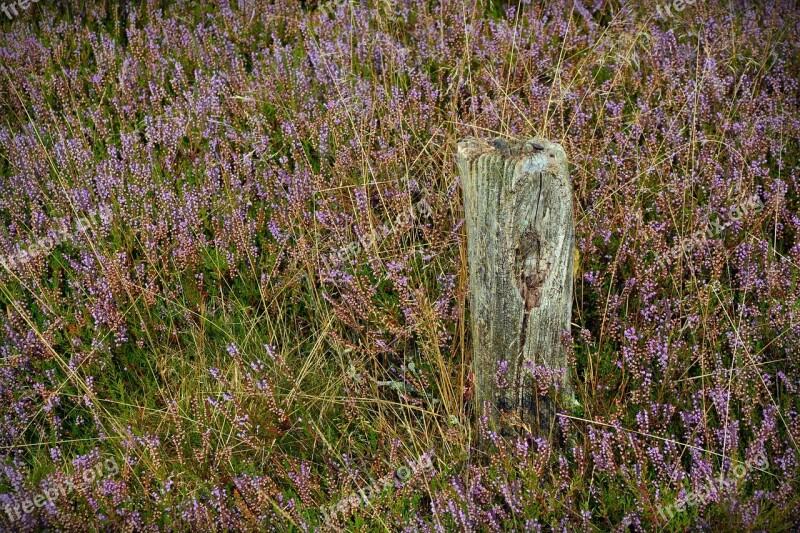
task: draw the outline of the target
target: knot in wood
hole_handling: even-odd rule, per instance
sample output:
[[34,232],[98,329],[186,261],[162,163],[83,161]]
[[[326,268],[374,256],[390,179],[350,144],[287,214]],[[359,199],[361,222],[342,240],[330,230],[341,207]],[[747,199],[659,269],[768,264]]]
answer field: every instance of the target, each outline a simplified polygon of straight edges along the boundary
[[538,307],[541,303],[543,285],[551,270],[552,260],[546,243],[535,228],[528,228],[521,236],[515,250],[514,273],[514,280],[525,305],[524,309],[527,314],[534,307]]

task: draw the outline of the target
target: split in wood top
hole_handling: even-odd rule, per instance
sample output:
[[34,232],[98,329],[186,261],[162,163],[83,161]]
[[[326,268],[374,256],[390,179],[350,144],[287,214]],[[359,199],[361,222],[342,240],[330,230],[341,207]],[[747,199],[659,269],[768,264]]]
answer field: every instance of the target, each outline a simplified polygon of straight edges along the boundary
[[467,137],[459,142],[457,146],[457,155],[467,161],[473,161],[483,155],[496,155],[505,160],[520,160],[531,159],[538,160],[543,163],[537,166],[543,168],[548,166],[557,173],[562,172],[566,175],[567,171],[566,155],[561,145],[542,138],[535,137],[524,140],[511,139],[502,137],[484,138]]

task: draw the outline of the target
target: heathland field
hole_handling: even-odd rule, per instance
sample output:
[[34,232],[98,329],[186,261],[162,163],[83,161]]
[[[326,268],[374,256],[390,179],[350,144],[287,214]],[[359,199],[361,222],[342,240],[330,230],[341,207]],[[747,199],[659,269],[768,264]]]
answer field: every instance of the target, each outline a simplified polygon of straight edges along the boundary
[[[353,0],[16,2],[0,13],[0,531],[685,531],[791,531],[800,525],[800,66],[800,7],[793,1],[622,2],[618,0],[478,1]],[[576,241],[571,327],[561,334],[577,404],[557,409],[560,439],[498,436],[475,407],[464,203],[454,155],[457,141],[466,136],[547,139],[561,144],[570,162]]]

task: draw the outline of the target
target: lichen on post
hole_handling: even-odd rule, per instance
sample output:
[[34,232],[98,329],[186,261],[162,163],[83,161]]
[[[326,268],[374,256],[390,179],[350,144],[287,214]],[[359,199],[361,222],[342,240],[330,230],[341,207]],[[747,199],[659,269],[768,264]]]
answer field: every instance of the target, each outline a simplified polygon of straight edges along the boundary
[[[555,400],[571,405],[574,400],[567,367],[567,352],[561,334],[570,327],[574,249],[574,227],[571,184],[565,152],[559,144],[537,138],[525,141],[467,138],[458,143],[457,158],[464,198],[468,253],[471,326],[473,350],[474,397],[479,414],[488,404],[490,425],[502,435],[520,434],[520,427],[535,434],[551,433],[554,427]],[[562,398],[554,398],[552,392],[557,389]]]

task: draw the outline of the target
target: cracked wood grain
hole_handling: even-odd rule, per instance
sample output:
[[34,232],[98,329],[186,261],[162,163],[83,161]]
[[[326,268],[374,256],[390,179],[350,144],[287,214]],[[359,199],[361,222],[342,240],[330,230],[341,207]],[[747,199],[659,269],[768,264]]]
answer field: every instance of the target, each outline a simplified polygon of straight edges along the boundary
[[[552,369],[567,369],[567,354],[561,340],[562,332],[570,328],[574,247],[574,228],[571,185],[565,152],[560,145],[538,138],[525,141],[467,138],[458,143],[457,156],[465,207],[469,272],[470,306],[473,349],[472,368],[475,379],[474,398],[480,414],[488,402],[490,424],[504,434],[515,434],[520,425],[539,435],[552,429],[556,403],[561,399],[539,396],[533,379],[525,370],[526,362]],[[564,373],[561,385],[562,394],[572,399],[569,371]],[[498,379],[501,363],[505,364],[506,372]]]

